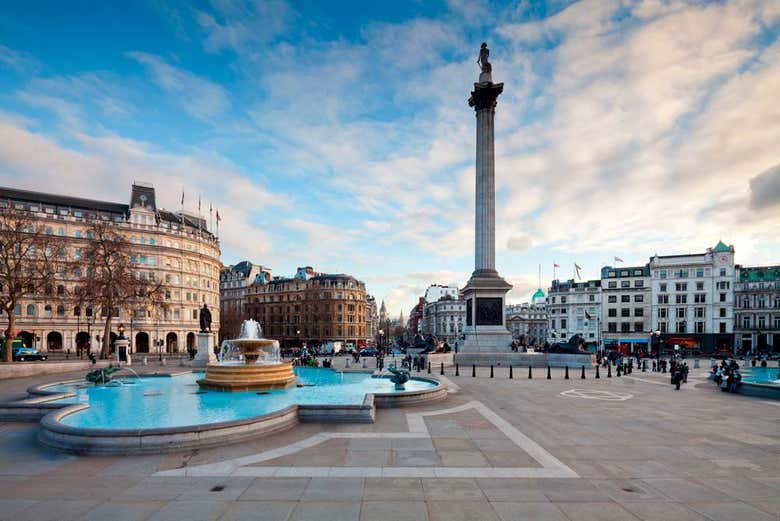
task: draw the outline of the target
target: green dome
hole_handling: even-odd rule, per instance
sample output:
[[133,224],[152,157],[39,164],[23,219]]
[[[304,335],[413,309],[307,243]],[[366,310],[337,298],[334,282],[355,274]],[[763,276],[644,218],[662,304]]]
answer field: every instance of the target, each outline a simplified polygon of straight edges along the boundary
[[536,301],[537,299],[541,299],[545,298],[545,294],[540,287],[533,295],[532,297],[532,301]]

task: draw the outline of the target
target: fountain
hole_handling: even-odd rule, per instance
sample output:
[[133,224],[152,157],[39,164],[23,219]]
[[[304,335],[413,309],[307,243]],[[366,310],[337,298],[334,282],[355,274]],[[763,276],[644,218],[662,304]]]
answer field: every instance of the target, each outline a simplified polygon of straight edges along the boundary
[[202,388],[223,391],[243,391],[287,388],[295,384],[296,379],[291,362],[282,362],[278,341],[262,338],[261,326],[254,319],[243,321],[239,338],[224,341],[220,349],[217,363],[207,364],[205,377],[196,383]]

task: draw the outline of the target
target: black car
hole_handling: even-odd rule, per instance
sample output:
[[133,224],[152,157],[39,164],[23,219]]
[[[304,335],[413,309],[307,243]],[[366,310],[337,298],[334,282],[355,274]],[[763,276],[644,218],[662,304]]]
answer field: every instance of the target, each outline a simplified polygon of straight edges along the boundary
[[44,361],[48,359],[47,355],[40,352],[31,347],[18,347],[13,350],[13,361]]

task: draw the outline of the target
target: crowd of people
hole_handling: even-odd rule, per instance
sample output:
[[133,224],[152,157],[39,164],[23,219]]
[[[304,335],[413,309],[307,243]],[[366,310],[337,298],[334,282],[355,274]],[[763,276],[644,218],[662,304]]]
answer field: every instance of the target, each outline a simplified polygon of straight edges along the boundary
[[733,359],[727,362],[724,358],[719,364],[716,363],[712,365],[710,377],[720,388],[724,392],[736,392],[742,380],[742,376],[739,369],[739,364]]

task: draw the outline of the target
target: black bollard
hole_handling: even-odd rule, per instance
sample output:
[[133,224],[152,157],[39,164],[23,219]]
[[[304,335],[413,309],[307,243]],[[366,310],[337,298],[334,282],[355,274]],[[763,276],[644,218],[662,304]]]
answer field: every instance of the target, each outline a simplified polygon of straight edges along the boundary
[[550,380],[551,378],[551,370],[549,364],[547,367],[547,379]]
[[585,370],[584,364],[581,368],[581,379],[586,379]]
[[599,365],[597,365],[596,368],[595,379],[600,379],[599,369]]
[[456,364],[456,369],[455,376],[459,376],[459,364],[456,363],[455,366]]
[[475,366],[473,363],[472,368],[472,377],[476,377]]
[[430,374],[431,374],[431,363],[429,359],[427,367],[427,373]]
[[509,367],[509,379],[513,379],[513,367],[511,364]]
[[528,379],[532,379],[532,368],[529,364],[528,373]]
[[444,375],[444,367],[443,362],[441,362],[440,369],[440,374],[443,375]]
[[621,377],[621,369],[622,365],[617,365],[616,375],[617,377]]
[[494,378],[494,374],[493,365],[491,365],[490,368],[490,378]]
[[569,378],[569,371],[568,364],[565,368],[565,374],[564,379],[568,380]]
[[647,371],[647,367],[646,360],[643,360],[642,365],[642,372],[646,372]]
[[611,365],[608,365],[608,371],[607,378],[611,378],[612,377],[611,370]]

